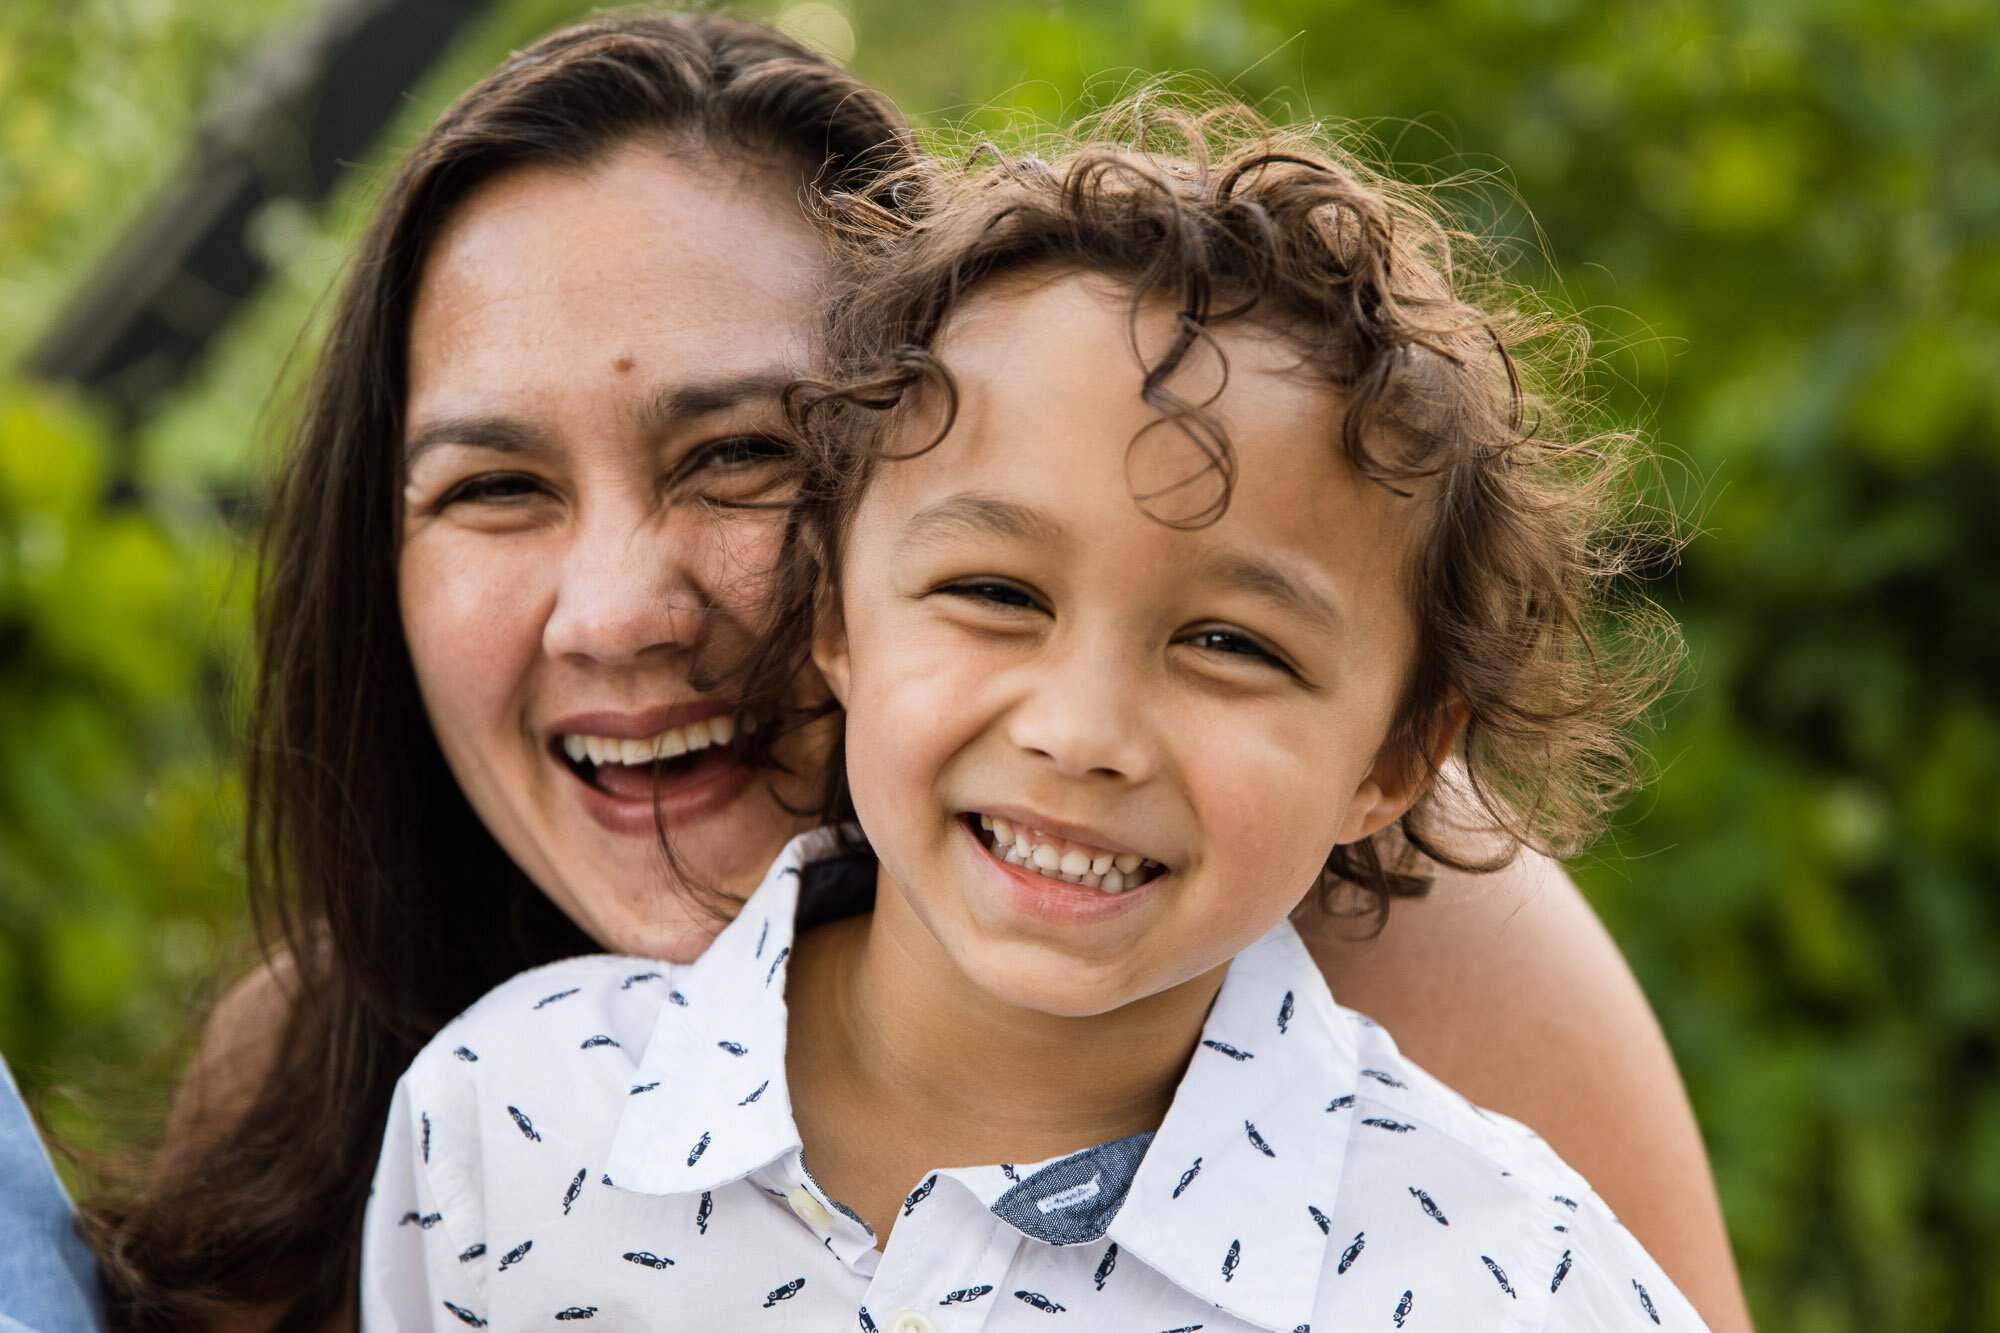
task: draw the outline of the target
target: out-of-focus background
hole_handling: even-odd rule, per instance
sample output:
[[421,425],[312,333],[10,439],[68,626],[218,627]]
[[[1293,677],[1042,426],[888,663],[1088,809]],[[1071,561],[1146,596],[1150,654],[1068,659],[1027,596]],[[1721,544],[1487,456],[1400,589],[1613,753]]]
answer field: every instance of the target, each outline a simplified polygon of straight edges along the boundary
[[[1762,1327],[1803,1332],[2000,1328],[2000,359],[2000,15],[1987,0],[1419,0],[1390,6],[1350,0],[834,0],[758,7],[887,89],[919,123],[1003,127],[1020,111],[1061,119],[1139,71],[1202,70],[1280,114],[1356,120],[1405,169],[1499,170],[1542,229],[1518,268],[1597,328],[1607,408],[1670,448],[1696,536],[1679,571],[1654,589],[1687,629],[1691,659],[1657,742],[1657,777],[1608,840],[1573,868],[1630,957],[1673,1041],[1707,1136],[1752,1304]],[[245,956],[230,740],[240,698],[249,571],[241,533],[289,399],[272,390],[310,356],[314,314],[395,154],[444,103],[508,51],[587,9],[566,0],[12,0],[0,8],[0,1044],[60,1134],[97,1149],[142,1137],[187,1046],[189,1007]],[[1527,216],[1490,188],[1492,222],[1533,243]],[[344,171],[300,168],[330,144]],[[49,387],[49,376],[91,379],[88,392]]]

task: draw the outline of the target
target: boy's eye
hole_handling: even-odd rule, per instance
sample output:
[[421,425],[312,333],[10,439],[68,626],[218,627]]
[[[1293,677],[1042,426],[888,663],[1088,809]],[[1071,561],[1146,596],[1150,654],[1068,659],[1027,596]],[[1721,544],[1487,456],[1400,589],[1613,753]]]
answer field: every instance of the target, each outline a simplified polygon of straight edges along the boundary
[[1032,609],[1038,606],[1036,598],[1026,589],[1016,584],[998,580],[974,580],[950,585],[940,590],[949,595],[1011,608]]
[[1289,667],[1273,652],[1257,641],[1243,634],[1225,629],[1209,629],[1196,632],[1182,641],[1202,650],[1228,656],[1262,661],[1289,671]]

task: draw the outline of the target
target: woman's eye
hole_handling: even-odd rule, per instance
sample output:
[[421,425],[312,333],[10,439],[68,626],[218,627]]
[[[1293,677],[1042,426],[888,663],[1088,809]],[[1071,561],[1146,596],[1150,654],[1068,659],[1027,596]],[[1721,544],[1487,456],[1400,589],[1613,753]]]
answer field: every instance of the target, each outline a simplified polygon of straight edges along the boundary
[[690,471],[705,469],[740,469],[781,461],[791,453],[791,446],[784,440],[768,435],[745,435],[718,440],[700,450],[691,462]]
[[1002,581],[977,580],[950,585],[941,591],[950,595],[1009,608],[1032,609],[1038,605],[1032,594],[1020,586]]
[[438,508],[461,502],[484,503],[505,503],[522,499],[543,492],[544,486],[540,479],[529,474],[513,473],[492,473],[472,477],[450,488],[439,500]]

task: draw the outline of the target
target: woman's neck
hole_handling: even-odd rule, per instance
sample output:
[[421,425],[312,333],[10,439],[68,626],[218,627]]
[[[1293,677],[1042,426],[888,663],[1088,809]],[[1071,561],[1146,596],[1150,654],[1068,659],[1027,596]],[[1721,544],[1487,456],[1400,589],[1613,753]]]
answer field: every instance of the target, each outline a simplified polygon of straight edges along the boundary
[[808,1163],[830,1194],[861,1214],[883,1239],[904,1196],[932,1168],[1044,1160],[1154,1128],[1162,1121],[1226,968],[1103,1014],[1082,1018],[1053,1016],[1002,1002],[971,984],[890,884],[884,882],[873,915],[835,923],[798,940],[790,970],[788,1080]]

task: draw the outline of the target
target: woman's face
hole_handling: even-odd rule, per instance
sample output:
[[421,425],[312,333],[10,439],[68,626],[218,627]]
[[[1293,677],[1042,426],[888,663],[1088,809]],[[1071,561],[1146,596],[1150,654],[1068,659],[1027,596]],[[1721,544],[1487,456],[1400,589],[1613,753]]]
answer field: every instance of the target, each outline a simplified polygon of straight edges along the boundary
[[771,171],[635,143],[586,169],[523,168],[492,179],[466,201],[439,235],[423,271],[411,321],[399,592],[402,623],[428,714],[447,761],[476,812],[519,866],[592,938],[611,950],[683,961],[698,955],[720,924],[679,889],[657,844],[653,795],[678,855],[705,886],[745,892],[798,823],[725,743],[735,700],[700,687],[745,648],[758,623],[758,578],[774,556],[777,526],[768,515],[717,508],[707,501],[757,494],[783,423],[777,392],[802,367],[820,260],[816,242],[795,201],[797,183]]

